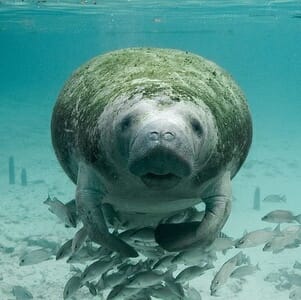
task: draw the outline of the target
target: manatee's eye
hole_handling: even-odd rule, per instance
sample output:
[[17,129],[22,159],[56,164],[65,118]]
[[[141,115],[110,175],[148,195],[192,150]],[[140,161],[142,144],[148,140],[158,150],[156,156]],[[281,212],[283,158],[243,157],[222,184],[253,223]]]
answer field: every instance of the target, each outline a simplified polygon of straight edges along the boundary
[[131,126],[132,122],[132,117],[128,115],[129,116],[125,116],[121,122],[121,130],[124,131],[126,130]]
[[192,118],[190,122],[191,122],[192,130],[193,128],[194,132],[196,132],[199,136],[202,135],[203,131],[203,129],[200,123],[197,119],[193,118]]

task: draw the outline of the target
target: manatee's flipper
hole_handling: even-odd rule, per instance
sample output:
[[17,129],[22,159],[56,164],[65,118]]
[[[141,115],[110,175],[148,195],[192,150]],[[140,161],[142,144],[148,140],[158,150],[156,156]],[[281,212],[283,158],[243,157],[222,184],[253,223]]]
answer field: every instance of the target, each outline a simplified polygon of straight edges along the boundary
[[210,186],[202,196],[202,200],[205,202],[206,206],[205,216],[201,222],[188,222],[176,224],[159,224],[155,231],[155,238],[158,244],[167,251],[180,251],[199,246],[200,247],[205,248],[209,246],[215,239],[227,220],[231,210],[231,191],[230,172],[226,172],[225,174],[215,181],[215,183]]
[[124,256],[129,257],[135,257],[139,254],[130,246],[119,238],[110,233],[107,227],[103,213],[101,200],[105,194],[100,188],[102,186],[92,168],[88,167],[82,162],[79,167],[76,195],[76,204],[78,213],[87,231],[88,235],[91,240]]

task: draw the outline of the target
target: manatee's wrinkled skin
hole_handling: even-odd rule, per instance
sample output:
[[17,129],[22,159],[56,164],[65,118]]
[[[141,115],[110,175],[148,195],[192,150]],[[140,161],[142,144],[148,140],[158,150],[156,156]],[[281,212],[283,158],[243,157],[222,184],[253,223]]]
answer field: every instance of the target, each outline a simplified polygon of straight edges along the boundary
[[[53,145],[59,161],[67,174],[77,186],[76,204],[80,215],[92,239],[117,251],[124,246],[124,254],[131,256],[132,252],[123,245],[107,231],[107,226],[112,225],[104,215],[101,207],[103,203],[109,203],[124,228],[150,226],[156,227],[156,240],[164,248],[170,251],[178,251],[197,245],[209,245],[226,222],[231,210],[231,190],[230,179],[234,177],[246,158],[252,140],[252,122],[247,104],[241,91],[229,75],[215,64],[199,56],[176,50],[148,48],[133,48],[116,51],[94,58],[77,70],[66,83],[59,96],[53,112],[51,128]],[[202,201],[206,203],[206,213],[202,222],[189,222],[178,224],[159,224],[162,219],[193,206]],[[102,232],[105,238],[99,238]]]

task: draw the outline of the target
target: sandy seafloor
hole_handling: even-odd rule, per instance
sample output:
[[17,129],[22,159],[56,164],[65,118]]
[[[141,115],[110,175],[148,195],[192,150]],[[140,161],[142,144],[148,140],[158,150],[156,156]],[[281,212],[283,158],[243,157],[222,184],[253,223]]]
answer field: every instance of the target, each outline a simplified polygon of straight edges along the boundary
[[[19,257],[24,251],[31,250],[39,247],[28,246],[29,241],[38,240],[42,243],[56,243],[60,245],[74,235],[74,229],[66,229],[47,209],[43,203],[48,193],[65,202],[73,198],[75,189],[56,161],[50,142],[50,131],[47,126],[39,127],[38,121],[46,117],[45,125],[50,117],[47,111],[35,111],[35,107],[27,107],[34,117],[30,120],[22,117],[23,113],[14,116],[13,109],[6,111],[6,117],[19,122],[6,123],[0,128],[3,145],[0,158],[0,200],[1,204],[0,219],[0,300],[16,299],[11,292],[12,286],[19,285],[24,286],[34,295],[34,299],[42,299],[57,300],[62,299],[64,285],[70,276],[68,264],[63,261],[50,260],[36,265],[19,267]],[[298,127],[289,131],[279,131],[277,136],[271,134],[269,126],[259,127],[255,121],[255,134],[251,152],[246,163],[233,181],[233,191],[236,199],[233,203],[233,211],[223,231],[234,238],[240,237],[245,230],[253,230],[271,226],[260,220],[263,215],[271,210],[279,208],[292,210],[296,214],[301,213],[300,197],[301,193],[301,161],[300,154],[301,140],[298,134]],[[226,256],[219,254],[214,269],[208,271],[200,278],[192,281],[191,285],[201,291],[202,299],[261,299],[265,300],[272,299],[277,300],[288,299],[289,290],[280,291],[275,288],[275,284],[264,281],[264,277],[271,272],[275,272],[282,267],[291,270],[295,260],[301,260],[300,248],[286,250],[278,254],[262,251],[262,246],[243,250],[250,257],[252,264],[259,264],[261,270],[246,279],[238,292],[233,291],[239,284],[237,280],[231,279],[218,293],[217,297],[210,296],[210,283],[216,271],[227,259],[237,253],[238,249],[229,250]],[[287,203],[281,204],[270,203],[262,204],[261,211],[253,211],[252,203],[255,186],[260,186],[262,197],[273,192],[287,195]],[[17,181],[15,185],[8,185],[8,158],[12,154],[15,159]],[[26,167],[28,174],[28,187],[22,187],[20,183],[20,171],[22,167]],[[98,299],[90,295],[87,288],[82,288],[74,299]],[[10,247],[14,248],[10,251],[4,251]]]

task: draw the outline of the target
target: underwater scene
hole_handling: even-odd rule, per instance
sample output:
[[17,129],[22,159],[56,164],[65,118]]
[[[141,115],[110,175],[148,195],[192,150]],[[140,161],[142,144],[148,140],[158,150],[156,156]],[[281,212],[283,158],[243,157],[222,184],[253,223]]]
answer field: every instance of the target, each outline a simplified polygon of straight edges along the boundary
[[301,23],[301,5],[300,1],[278,0],[271,1],[137,0],[0,0],[0,300],[45,299],[50,300],[71,299],[76,300],[103,299],[136,300],[140,299],[187,300],[207,299],[268,300],[301,299]]

